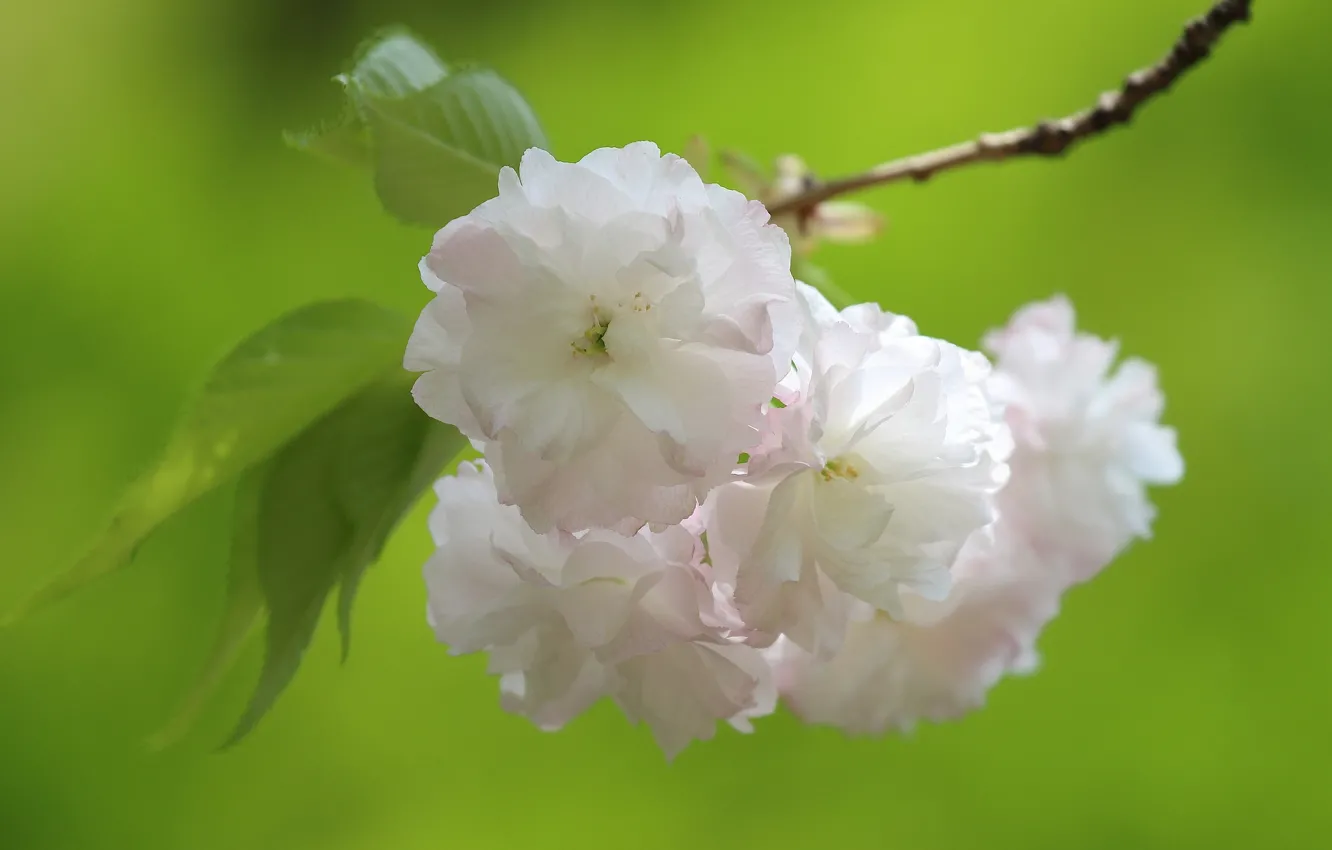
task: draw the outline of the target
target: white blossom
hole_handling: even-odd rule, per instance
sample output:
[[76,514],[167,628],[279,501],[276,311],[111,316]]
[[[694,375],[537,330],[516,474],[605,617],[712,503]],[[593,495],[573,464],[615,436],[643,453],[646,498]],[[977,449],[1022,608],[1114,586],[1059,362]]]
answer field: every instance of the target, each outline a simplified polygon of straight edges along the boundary
[[1175,430],[1158,424],[1164,403],[1152,365],[1132,357],[1113,369],[1118,345],[1075,330],[1073,309],[1066,299],[1058,297],[1019,309],[1006,328],[988,334],[984,344],[996,357],[996,369],[990,391],[1005,404],[1016,446],[1011,462],[1013,479],[1003,494],[1004,510],[1032,546],[1069,561],[1074,579],[1086,579],[1105,565],[1135,537],[1148,537],[1155,512],[1145,493],[1146,484],[1173,484],[1183,475],[1183,461],[1176,447]]
[[711,487],[730,478],[738,456],[757,441],[762,408],[788,368],[798,329],[788,240],[759,203],[701,180],[689,164],[647,142],[599,150],[574,163],[561,163],[536,148],[525,153],[518,174],[506,167],[500,174],[498,196],[440,230],[422,266],[422,278],[437,294],[416,325],[405,365],[422,372],[414,393],[424,410],[485,444],[503,501],[516,505],[536,530],[613,527],[631,531],[645,523],[674,524],[689,516]]
[[602,696],[610,694],[632,720],[646,722],[667,755],[674,755],[691,740],[711,738],[719,719],[747,730],[750,717],[771,711],[776,696],[767,665],[758,651],[731,638],[717,609],[699,538],[681,526],[627,537],[596,529],[577,535],[554,530],[542,534],[530,528],[515,507],[500,504],[488,466],[463,463],[456,474],[435,484],[439,502],[429,521],[438,548],[425,567],[431,625],[454,654],[488,651],[490,672],[501,676],[502,704],[547,729],[559,728]]
[[972,537],[953,568],[953,584],[947,598],[935,602],[904,591],[902,616],[898,620],[859,601],[852,602],[851,624],[843,647],[832,659],[820,659],[786,641],[771,651],[782,693],[796,713],[808,722],[837,726],[851,734],[879,734],[888,729],[911,730],[919,720],[946,720],[982,706],[989,689],[1004,675],[1031,672],[1037,665],[1035,643],[1040,630],[1057,612],[1061,587],[1058,568],[1042,561],[1015,539],[994,540],[987,530]]
[[994,495],[1006,478],[1007,434],[982,387],[990,367],[982,355],[918,334],[910,321],[865,304],[836,313],[819,295],[803,285],[809,322],[795,361],[795,374],[777,393],[782,405],[768,410],[768,432],[747,463],[751,478],[716,489],[707,504],[709,550],[720,581],[734,586],[737,604],[747,626],[770,641],[783,633],[801,647],[826,658],[838,649],[856,599],[892,616],[901,616],[903,591],[939,601],[949,593],[949,568],[970,534],[994,520]]
[[[1133,358],[1114,368],[1116,345],[1075,330],[1072,308],[1061,297],[1026,307],[984,341],[997,360],[921,334],[911,320],[866,303],[838,311],[814,289],[790,280],[790,245],[760,204],[703,182],[688,164],[643,142],[562,164],[536,149],[501,174],[499,196],[441,230],[420,269],[435,297],[419,317],[404,362],[420,375],[413,393],[426,412],[461,429],[487,457],[436,483],[439,502],[429,521],[437,549],[425,566],[430,626],[454,654],[486,652],[506,709],[555,730],[606,696],[632,721],[645,723],[669,757],[726,721],[745,732],[783,697],[803,719],[866,735],[951,718],[978,707],[1001,677],[1035,669],[1038,637],[1070,586],[1093,575],[1135,538],[1148,536],[1154,512],[1145,486],[1176,482],[1183,472],[1173,430],[1159,425],[1163,402],[1152,367]],[[794,159],[779,176],[804,179]],[[845,223],[865,229],[859,212]]]

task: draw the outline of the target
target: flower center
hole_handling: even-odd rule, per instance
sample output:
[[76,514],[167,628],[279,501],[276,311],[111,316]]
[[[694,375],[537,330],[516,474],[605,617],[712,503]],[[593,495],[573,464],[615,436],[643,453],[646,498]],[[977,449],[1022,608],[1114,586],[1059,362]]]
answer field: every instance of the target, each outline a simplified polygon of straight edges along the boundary
[[609,322],[605,324],[594,324],[590,327],[580,336],[574,339],[570,344],[574,356],[592,356],[606,353],[606,348],[604,337],[609,326]]
[[572,352],[575,357],[605,355],[607,350],[604,338],[610,323],[610,317],[606,315],[597,302],[596,295],[589,296],[592,323],[580,336],[575,338],[570,344]]
[[652,310],[652,304],[644,297],[642,292],[635,292],[632,298],[626,303],[622,301],[616,304],[614,309],[608,309],[599,303],[595,295],[589,295],[591,324],[583,333],[570,342],[571,351],[575,357],[608,355],[605,337],[615,310],[629,310],[636,313],[644,313]]
[[835,479],[854,481],[861,475],[858,470],[851,462],[844,458],[839,457],[828,460],[820,471],[820,477],[825,481],[829,482]]

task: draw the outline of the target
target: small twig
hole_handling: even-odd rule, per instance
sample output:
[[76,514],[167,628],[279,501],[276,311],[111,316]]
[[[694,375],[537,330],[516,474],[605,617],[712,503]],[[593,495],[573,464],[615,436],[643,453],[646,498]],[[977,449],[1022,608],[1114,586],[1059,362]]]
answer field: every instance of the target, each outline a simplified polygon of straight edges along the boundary
[[1119,90],[1105,92],[1099,97],[1096,106],[1055,121],[1044,121],[1033,127],[1019,128],[995,134],[982,134],[979,138],[922,154],[884,163],[860,174],[828,181],[816,181],[802,191],[769,204],[771,215],[791,214],[807,215],[816,204],[847,192],[906,179],[924,182],[936,173],[976,162],[996,162],[1023,155],[1058,156],[1082,139],[1097,136],[1115,125],[1127,123],[1144,102],[1167,89],[1188,70],[1206,58],[1223,33],[1234,24],[1249,21],[1252,0],[1220,0],[1206,13],[1188,22],[1183,33],[1167,56],[1153,66],[1130,73]]

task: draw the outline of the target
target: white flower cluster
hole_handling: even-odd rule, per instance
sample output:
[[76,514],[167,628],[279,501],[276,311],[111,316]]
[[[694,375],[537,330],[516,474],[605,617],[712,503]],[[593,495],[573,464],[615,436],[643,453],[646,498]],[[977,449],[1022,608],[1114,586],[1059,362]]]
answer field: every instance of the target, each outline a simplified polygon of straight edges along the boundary
[[1144,484],[1174,482],[1183,471],[1171,431],[1156,424],[1162,402],[1149,366],[1131,360],[1110,376],[1114,347],[1074,331],[1072,309],[1062,299],[1028,307],[987,340],[998,368],[980,354],[919,334],[913,322],[866,303],[838,312],[818,292],[791,279],[789,242],[759,202],[702,181],[686,161],[641,142],[564,164],[535,149],[500,176],[499,196],[440,230],[420,272],[435,296],[416,326],[406,357],[421,408],[464,432],[486,457],[439,481],[430,527],[438,549],[425,567],[431,626],[454,653],[487,652],[505,707],[553,730],[607,695],[632,719],[646,722],[667,754],[713,735],[719,720],[748,731],[750,719],[773,711],[779,694],[806,720],[866,733],[954,715],[979,704],[998,677],[1033,666],[1035,638],[1070,585],[1090,576],[1151,524]]

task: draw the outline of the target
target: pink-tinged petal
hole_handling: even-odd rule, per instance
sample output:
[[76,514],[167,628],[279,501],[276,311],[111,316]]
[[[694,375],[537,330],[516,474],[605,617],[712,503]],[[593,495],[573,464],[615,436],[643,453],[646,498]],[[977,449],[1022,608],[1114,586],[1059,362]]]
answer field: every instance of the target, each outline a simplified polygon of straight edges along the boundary
[[1138,422],[1132,424],[1125,429],[1122,446],[1126,468],[1141,480],[1155,485],[1169,485],[1177,483],[1185,473],[1183,460],[1176,446],[1176,433],[1174,429]]
[[1036,661],[1035,641],[1040,631],[1056,613],[1061,590],[1060,569],[1021,544],[1007,529],[999,546],[987,537],[976,538],[957,565],[958,580],[944,603],[926,603],[905,593],[907,619],[893,619],[864,605],[855,612],[844,649],[832,659],[818,659],[786,643],[770,652],[780,690],[795,712],[809,722],[838,726],[851,734],[879,734],[890,729],[909,730],[922,720],[947,720],[981,706],[989,689],[1005,675],[1020,675],[1033,671]]
[[893,505],[880,494],[844,479],[834,478],[817,483],[818,493],[813,502],[813,518],[820,536],[833,548],[841,550],[853,550],[872,546],[884,535],[893,516]]
[[410,366],[424,370],[415,395],[425,411],[489,445],[502,491],[536,527],[574,532],[592,526],[632,529],[646,523],[674,523],[687,516],[710,489],[731,479],[737,457],[758,442],[761,414],[788,368],[800,329],[788,242],[760,204],[701,181],[687,162],[642,142],[625,148],[596,150],[579,163],[561,163],[539,149],[527,151],[517,172],[503,170],[497,196],[439,231],[423,264],[422,278],[440,295],[421,321],[409,355]]
[[[766,410],[760,439],[746,465],[753,492],[731,485],[710,499],[709,545],[723,581],[734,564],[735,601],[754,641],[772,641],[779,635],[826,660],[840,647],[852,601],[895,615],[901,613],[904,592],[940,601],[949,594],[951,567],[967,539],[995,519],[997,493],[1007,481],[1011,441],[1001,408],[987,393],[989,365],[983,356],[919,334],[911,320],[860,304],[837,313],[818,296],[803,290],[807,322],[784,407]],[[754,532],[755,491],[771,493],[762,508],[763,524]]]
[[721,588],[711,583],[701,539],[702,518],[691,521],[692,531],[677,525],[624,537],[604,528],[578,533],[533,531],[517,508],[501,504],[488,466],[464,462],[457,473],[436,483],[440,503],[431,514],[430,527],[438,548],[425,567],[429,598],[428,621],[454,653],[487,651],[489,672],[501,676],[501,704],[508,710],[526,716],[543,729],[557,729],[602,696],[612,694],[633,718],[647,720],[662,747],[672,754],[693,738],[710,737],[717,721],[732,720],[739,724],[772,710],[773,685],[764,660],[731,633],[737,622],[725,606]]
[[624,548],[609,541],[583,540],[574,550],[565,564],[562,576],[562,588],[557,605],[569,628],[581,645],[593,649],[605,646],[615,640],[642,598],[661,577],[659,572],[647,573],[644,565],[637,563]]
[[756,705],[756,693],[760,684],[759,677],[734,661],[723,648],[697,643],[683,643],[654,654],[637,657],[618,666],[622,682],[615,690],[615,698],[631,721],[648,723],[654,737],[669,759],[675,757],[690,741],[712,739],[719,721],[727,720]]
[[1165,402],[1152,365],[1131,357],[1114,370],[1115,344],[1075,330],[1073,309],[1066,299],[1058,298],[1019,309],[1007,328],[990,333],[986,342],[997,355],[995,372],[990,382],[994,393],[1006,406],[1015,444],[1011,456],[1011,478],[998,506],[1036,547],[1068,565],[1067,581],[1080,581],[1092,577],[1134,539],[1149,536],[1155,511],[1147,497],[1146,484],[1174,484],[1183,476],[1184,464],[1176,446],[1175,432],[1158,423]]

